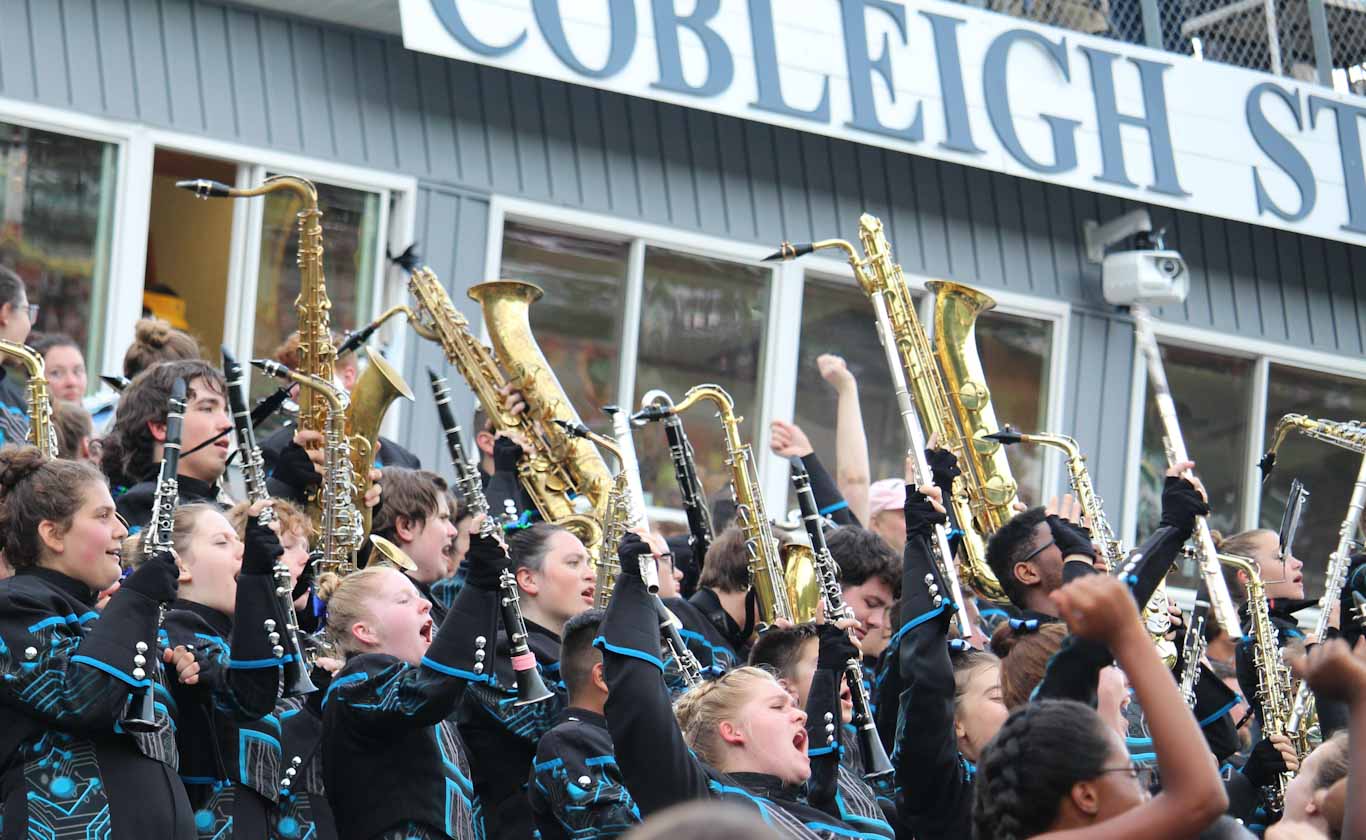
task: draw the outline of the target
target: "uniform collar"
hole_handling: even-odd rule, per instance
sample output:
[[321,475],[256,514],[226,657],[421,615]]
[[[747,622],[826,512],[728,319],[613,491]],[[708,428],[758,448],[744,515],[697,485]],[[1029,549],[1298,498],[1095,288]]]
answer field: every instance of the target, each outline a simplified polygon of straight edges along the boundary
[[607,721],[603,715],[580,707],[568,707],[560,715],[560,721],[574,721],[598,727],[607,731]]
[[232,631],[232,619],[224,613],[202,604],[195,602],[181,599],[177,599],[170,604],[170,609],[186,611],[194,614],[202,619],[220,636],[226,639]]
[[803,786],[785,784],[776,776],[768,774],[749,772],[735,772],[727,774],[742,787],[749,792],[771,800],[781,800],[791,802],[796,802],[800,800]]
[[96,602],[96,593],[89,588],[86,584],[58,571],[44,567],[27,567],[16,570],[16,576],[29,576],[42,580],[51,586],[88,607],[93,607]]

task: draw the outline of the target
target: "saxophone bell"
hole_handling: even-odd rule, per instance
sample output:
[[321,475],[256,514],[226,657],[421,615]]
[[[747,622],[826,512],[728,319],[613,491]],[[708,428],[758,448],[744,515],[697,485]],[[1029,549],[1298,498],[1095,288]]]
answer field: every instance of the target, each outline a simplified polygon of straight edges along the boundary
[[413,560],[397,545],[383,537],[375,534],[369,534],[369,540],[378,557],[372,556],[367,568],[371,565],[390,565],[404,573],[416,571],[417,567]]

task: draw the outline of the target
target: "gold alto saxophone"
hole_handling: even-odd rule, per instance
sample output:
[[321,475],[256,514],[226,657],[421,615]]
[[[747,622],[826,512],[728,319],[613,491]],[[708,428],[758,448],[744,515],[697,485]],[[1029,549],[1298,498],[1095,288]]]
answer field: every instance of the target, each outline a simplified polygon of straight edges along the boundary
[[[1287,414],[1278,421],[1272,434],[1272,445],[1259,463],[1265,479],[1270,476],[1280,446],[1291,431],[1297,431],[1308,437],[1362,455],[1354,485],[1339,531],[1339,541],[1329,559],[1324,592],[1318,604],[1319,614],[1312,632],[1315,639],[1324,639],[1332,609],[1339,601],[1346,578],[1352,553],[1360,543],[1357,539],[1363,510],[1366,506],[1366,425],[1358,421],[1337,421],[1311,418],[1298,414]],[[1302,759],[1309,751],[1309,721],[1315,716],[1314,699],[1308,684],[1301,680],[1296,690],[1287,730]]]
[[[1102,559],[1109,574],[1120,576],[1127,576],[1126,552],[1121,542],[1115,535],[1103,508],[1103,501],[1095,489],[1086,464],[1086,458],[1073,438],[1061,434],[1039,433],[1023,433],[1008,429],[987,436],[1004,444],[1024,443],[1054,448],[1064,453],[1072,491],[1090,527],[1094,542],[1100,546]],[[1144,622],[1160,654],[1170,667],[1176,660],[1175,644],[1166,638],[1171,626],[1168,600],[1164,577],[1143,609]]]
[[353,470],[348,438],[345,432],[345,417],[349,400],[346,391],[331,381],[318,376],[293,370],[271,359],[254,359],[251,364],[269,375],[299,384],[301,394],[310,393],[321,396],[328,410],[324,433],[324,457],[323,480],[318,493],[321,515],[319,558],[316,562],[318,574],[329,572],[345,576],[357,570],[356,558],[365,538],[361,517],[354,503]]
[[[372,326],[399,314],[405,315],[418,335],[441,346],[448,362],[459,370],[497,431],[515,432],[530,448],[518,465],[519,480],[545,520],[564,526],[578,536],[592,556],[601,540],[600,525],[613,481],[600,454],[589,442],[572,437],[556,421],[579,423],[578,416],[540,350],[529,326],[528,309],[543,293],[533,284],[507,280],[477,284],[469,290],[470,297],[480,303],[497,356],[476,339],[465,316],[456,308],[432,269],[424,267],[411,270],[408,285],[417,307],[395,306],[385,312]],[[529,410],[514,415],[505,408],[503,390],[510,385],[520,390]],[[586,499],[588,510],[574,500],[579,497]]]
[[742,441],[739,429],[742,418],[735,415],[733,401],[724,389],[714,383],[691,387],[681,400],[666,410],[673,414],[681,414],[699,402],[706,401],[714,404],[726,438],[727,463],[732,475],[732,490],[736,508],[736,523],[742,529],[749,558],[750,579],[758,597],[760,618],[763,624],[770,625],[778,619],[794,622],[794,612],[789,598],[783,567],[769,517],[765,510],[750,446]]
[[[327,293],[323,265],[323,243],[321,219],[316,187],[308,180],[292,176],[272,176],[255,188],[239,189],[211,180],[200,179],[180,181],[176,186],[190,191],[200,198],[248,198],[282,191],[293,193],[304,205],[297,215],[299,241],[297,263],[300,273],[300,290],[295,302],[298,321],[299,343],[297,371],[328,382],[335,381],[336,349],[332,341],[330,315],[332,304]],[[375,459],[380,424],[387,409],[398,396],[413,400],[413,394],[400,375],[381,354],[370,355],[348,398],[343,433],[348,443],[354,495],[352,506],[357,513],[362,536],[369,531],[371,512],[363,500],[372,482],[370,475]],[[330,402],[315,389],[300,388],[298,417],[299,429],[328,435]],[[325,520],[320,498],[316,493],[308,501],[309,515],[320,530]]]
[[[1000,603],[1009,599],[986,561],[985,539],[1013,516],[1017,488],[1002,446],[987,435],[999,431],[975,346],[975,317],[994,306],[994,299],[970,287],[944,281],[932,281],[926,285],[935,295],[935,336],[933,349],[920,323],[900,266],[892,260],[890,247],[879,219],[865,213],[860,217],[859,234],[863,255],[849,241],[834,239],[798,245],[787,243],[769,259],[792,259],[820,249],[843,250],[863,291],[873,303],[879,334],[889,358],[919,482],[928,483],[931,477],[922,452],[927,431],[938,436],[939,443],[956,455],[962,473],[947,504],[963,534],[961,577],[978,595]],[[946,544],[939,547],[945,569],[952,569]],[[960,594],[955,592],[964,628],[968,626]],[[914,401],[914,408],[902,395],[905,391]],[[945,579],[956,582],[959,575],[948,574]]]
[[[1275,735],[1289,736],[1288,728],[1292,709],[1291,675],[1281,656],[1277,632],[1270,619],[1265,587],[1256,563],[1246,558],[1220,554],[1217,559],[1219,563],[1242,572],[1247,578],[1247,605],[1250,617],[1250,634],[1253,647],[1252,659],[1257,673],[1257,699],[1263,714],[1261,734],[1265,739]],[[1295,774],[1288,771],[1279,775],[1277,782],[1265,794],[1270,809],[1279,812],[1282,808],[1286,786]]]
[[48,457],[54,459],[59,455],[48,383],[45,377],[45,365],[42,356],[24,344],[0,339],[0,355],[15,359],[24,366],[28,377],[26,389],[27,406],[30,424],[27,440]]

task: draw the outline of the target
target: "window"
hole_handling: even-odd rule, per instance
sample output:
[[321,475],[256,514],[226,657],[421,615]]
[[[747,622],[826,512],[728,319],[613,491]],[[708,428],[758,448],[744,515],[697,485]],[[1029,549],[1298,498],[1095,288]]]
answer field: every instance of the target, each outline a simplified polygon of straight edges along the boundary
[[[1293,546],[1293,554],[1304,562],[1306,597],[1315,598],[1322,593],[1329,556],[1336,548],[1341,524],[1361,462],[1361,455],[1291,432],[1279,448],[1276,467],[1270,479],[1261,488],[1259,527],[1279,529],[1291,480],[1298,477],[1311,494]],[[1271,363],[1269,367],[1263,451],[1269,446],[1276,422],[1288,412],[1338,421],[1366,418],[1366,390],[1358,380]]]
[[[1264,357],[1236,357],[1174,343],[1160,344],[1185,443],[1211,499],[1210,527],[1228,536],[1251,527],[1279,529],[1291,478],[1301,479],[1312,495],[1295,543],[1295,553],[1303,562],[1307,598],[1321,595],[1328,557],[1336,545],[1338,530],[1361,459],[1354,454],[1292,432],[1281,446],[1275,472],[1263,486],[1254,465],[1268,445],[1276,422],[1287,412],[1342,421],[1366,416],[1366,393],[1362,380],[1295,367]],[[1145,396],[1137,507],[1137,536],[1140,540],[1157,527],[1166,462],[1160,422],[1149,387]],[[1177,585],[1194,589],[1200,581],[1193,563],[1179,563],[1170,580]]]
[[[816,358],[826,352],[843,356],[859,384],[860,405],[868,441],[872,480],[903,476],[907,444],[884,350],[878,339],[871,305],[859,288],[834,281],[821,281],[809,275],[804,288],[795,421],[806,432],[818,454],[828,460],[827,469],[834,473],[836,401],[833,391],[817,374]],[[1027,431],[1047,429],[1048,370],[1051,358],[1052,326],[1049,321],[992,311],[981,314],[976,323],[976,342],[998,422]],[[1043,449],[1019,446],[1008,449],[1006,453],[1022,495],[1034,501],[1044,494]],[[919,304],[925,295],[912,295]]]
[[[634,412],[645,392],[661,387],[676,401],[694,384],[719,384],[733,397],[745,440],[756,438],[769,281],[773,274],[771,268],[666,248],[640,240],[611,239],[552,229],[509,219],[504,222],[499,276],[535,282],[546,295],[531,307],[529,317],[539,345],[583,422],[602,433],[610,433],[611,423],[601,408],[616,403]],[[658,427],[647,427],[634,436],[647,505],[674,508],[681,504],[664,434]],[[722,430],[707,405],[686,413],[683,421],[696,449],[699,474],[709,494],[730,486]]]
[[0,265],[17,273],[25,282],[29,302],[41,306],[34,330],[67,333],[82,346],[91,374],[103,370],[101,355],[106,296],[109,285],[109,258],[117,168],[116,145],[0,122]]

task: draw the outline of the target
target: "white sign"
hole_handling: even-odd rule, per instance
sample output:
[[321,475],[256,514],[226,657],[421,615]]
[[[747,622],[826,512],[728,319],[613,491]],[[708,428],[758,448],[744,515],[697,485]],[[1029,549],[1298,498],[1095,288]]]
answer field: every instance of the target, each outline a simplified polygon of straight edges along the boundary
[[1366,243],[1366,183],[1359,130],[1366,100],[1293,80],[1078,33],[936,0],[400,0],[405,45],[410,49],[672,103],[1130,199],[1359,244]]

